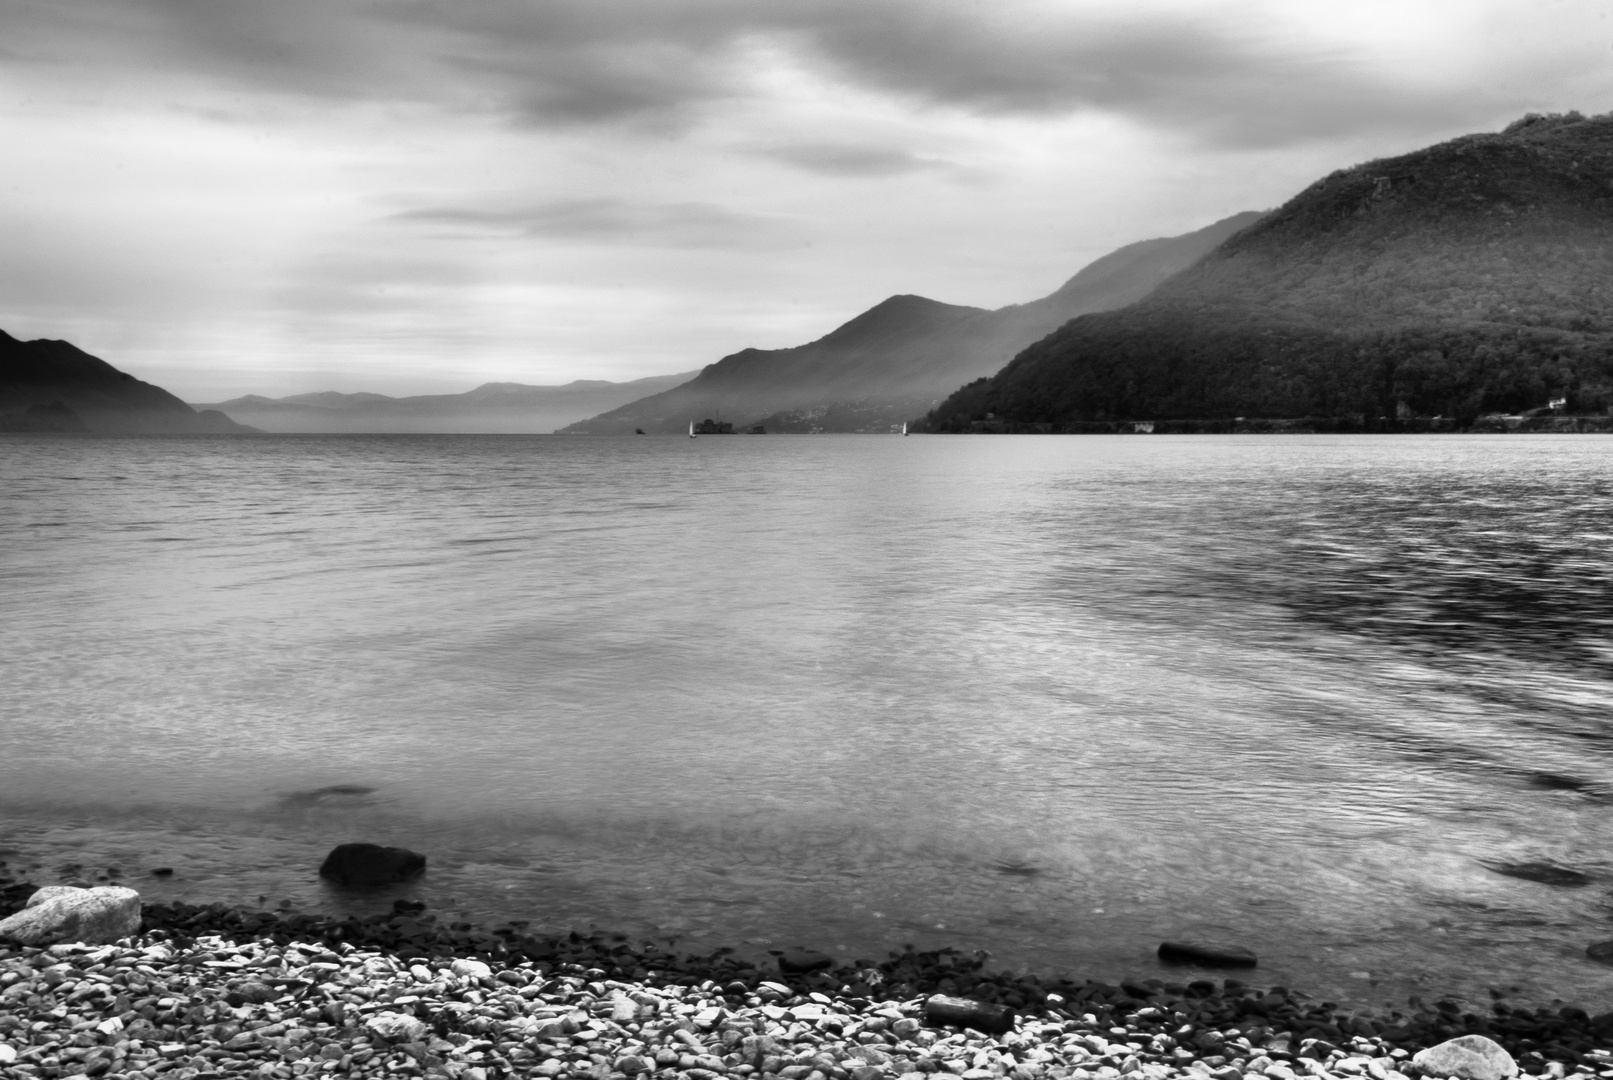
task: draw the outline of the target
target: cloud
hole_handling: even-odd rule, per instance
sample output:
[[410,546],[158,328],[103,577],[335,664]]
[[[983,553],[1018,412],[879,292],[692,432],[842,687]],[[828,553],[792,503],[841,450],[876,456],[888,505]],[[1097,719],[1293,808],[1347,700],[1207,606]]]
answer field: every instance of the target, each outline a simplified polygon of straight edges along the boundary
[[[543,0],[395,0],[382,4],[301,0],[239,4],[192,0],[10,0],[7,48],[33,62],[118,67],[135,80],[184,73],[287,94],[362,101],[410,100],[492,115],[520,125],[556,126],[630,122],[688,125],[722,102],[759,96],[759,68],[782,59],[835,83],[906,100],[916,107],[957,109],[983,115],[1044,117],[1096,110],[1235,143],[1278,144],[1392,126],[1445,124],[1488,115],[1495,103],[1472,79],[1428,80],[1357,45],[1328,44],[1249,2],[1179,7],[943,0],[683,0]],[[823,149],[783,155],[804,167],[856,176],[901,171],[896,158],[840,156]],[[1562,58],[1536,56],[1524,68],[1547,68]]]
[[812,172],[836,176],[861,177],[886,177],[948,167],[948,163],[895,149],[848,144],[822,143],[801,143],[764,150],[763,155]]
[[606,197],[555,200],[526,205],[447,206],[425,207],[394,214],[392,221],[442,226],[474,233],[492,233],[552,240],[631,244],[637,246],[735,248],[773,247],[788,242],[789,223],[779,217],[733,210],[707,202],[691,201],[655,204]]

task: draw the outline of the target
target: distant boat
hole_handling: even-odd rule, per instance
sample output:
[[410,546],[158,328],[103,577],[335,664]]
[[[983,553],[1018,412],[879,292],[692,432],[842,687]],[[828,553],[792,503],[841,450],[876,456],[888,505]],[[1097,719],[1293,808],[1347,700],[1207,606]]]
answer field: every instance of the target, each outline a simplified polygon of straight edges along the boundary
[[688,437],[692,439],[698,437],[695,428],[695,424],[692,420],[689,425]]
[[905,437],[908,435],[908,427],[907,422],[903,422],[901,429],[901,435]]

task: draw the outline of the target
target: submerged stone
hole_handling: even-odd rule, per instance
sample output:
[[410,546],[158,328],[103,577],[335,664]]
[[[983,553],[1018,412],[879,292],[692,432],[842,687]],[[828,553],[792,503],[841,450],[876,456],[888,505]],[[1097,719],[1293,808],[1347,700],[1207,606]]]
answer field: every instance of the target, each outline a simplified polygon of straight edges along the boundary
[[1227,944],[1189,941],[1163,942],[1156,953],[1161,960],[1171,963],[1191,964],[1210,967],[1256,967],[1258,962],[1256,954],[1245,947]]
[[1589,884],[1591,880],[1589,876],[1579,871],[1542,862],[1508,863],[1491,863],[1485,862],[1484,866],[1491,871],[1503,875],[1563,887],[1579,887]]
[[403,848],[388,847],[367,843],[348,843],[339,845],[329,853],[319,869],[320,876],[345,885],[383,885],[406,881],[423,873],[426,866],[426,856]]
[[304,808],[362,800],[376,792],[375,788],[357,784],[337,784],[306,791],[293,792],[280,799],[280,805],[285,808]]
[[782,973],[803,973],[831,968],[834,960],[828,955],[807,950],[791,949],[779,955],[778,963]]

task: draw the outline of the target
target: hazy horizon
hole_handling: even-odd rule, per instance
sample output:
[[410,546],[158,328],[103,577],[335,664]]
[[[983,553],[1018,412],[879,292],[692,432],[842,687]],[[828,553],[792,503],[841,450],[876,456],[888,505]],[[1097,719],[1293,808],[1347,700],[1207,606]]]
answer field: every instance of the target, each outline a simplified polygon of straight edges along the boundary
[[1277,206],[1332,170],[1505,124],[1524,113],[1613,108],[1613,22],[1590,0],[1552,4],[1366,1],[1339,10],[1272,2],[891,3],[874,7],[834,0],[759,5],[713,0],[677,4],[463,3],[196,5],[173,0],[8,0],[0,120],[11,147],[0,274],[0,327],[20,338],[62,338],[192,402],[328,391],[411,395],[461,392],[489,381],[558,386],[580,378],[620,382],[700,368],[740,349],[798,346],[898,292],[989,309],[1045,296],[1089,261],[1130,242],[1185,233],[1240,211]]

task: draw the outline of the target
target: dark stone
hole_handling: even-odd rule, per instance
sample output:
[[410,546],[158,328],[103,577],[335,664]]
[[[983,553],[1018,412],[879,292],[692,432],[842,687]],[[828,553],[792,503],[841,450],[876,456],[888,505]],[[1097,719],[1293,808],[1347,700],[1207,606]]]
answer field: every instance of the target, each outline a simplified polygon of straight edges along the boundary
[[1551,790],[1562,790],[1583,791],[1590,787],[1586,782],[1574,777],[1548,772],[1532,772],[1528,778],[1531,785]]
[[1257,965],[1256,954],[1242,946],[1193,942],[1164,942],[1159,946],[1157,954],[1161,961],[1209,967],[1253,967]]
[[232,986],[226,996],[226,1002],[234,1007],[239,1007],[245,1003],[261,1004],[276,1000],[283,995],[281,991],[261,981],[253,980],[242,982]]
[[328,854],[318,871],[320,876],[345,885],[384,885],[406,881],[423,873],[426,866],[425,856],[409,850],[366,843],[348,843],[339,845]]
[[924,1014],[926,1021],[932,1024],[972,1028],[987,1034],[1001,1034],[1013,1029],[1015,1014],[1013,1009],[1003,1006],[989,1004],[971,999],[944,995],[934,995],[927,999],[924,1005]]
[[1484,866],[1491,871],[1503,875],[1563,887],[1581,887],[1589,884],[1591,879],[1588,875],[1572,869],[1541,862],[1515,863],[1494,863],[1484,862]]
[[1586,949],[1586,953],[1589,958],[1603,964],[1613,966],[1613,939],[1592,944]]
[[162,877],[172,876],[175,870],[171,867],[160,867],[152,870],[151,872],[153,876]]
[[797,949],[793,949],[784,952],[777,957],[780,971],[787,974],[798,974],[828,969],[833,966],[833,959],[826,954]]

